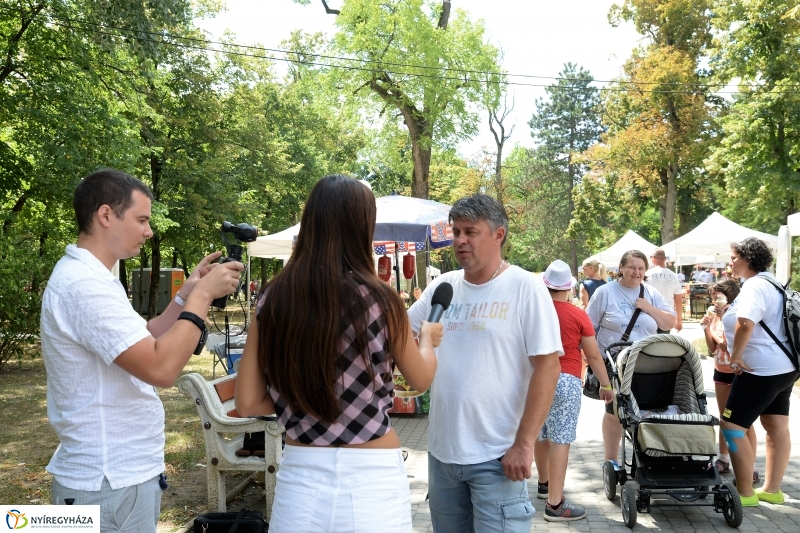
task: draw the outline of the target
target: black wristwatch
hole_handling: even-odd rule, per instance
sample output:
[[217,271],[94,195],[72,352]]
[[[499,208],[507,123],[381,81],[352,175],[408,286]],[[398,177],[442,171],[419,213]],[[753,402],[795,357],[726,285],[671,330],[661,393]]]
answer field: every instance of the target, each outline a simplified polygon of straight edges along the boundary
[[202,318],[191,312],[185,311],[180,313],[178,320],[188,320],[195,324],[201,331],[201,335],[198,343],[193,353],[195,355],[199,355],[202,351],[207,339],[208,333],[205,323]]

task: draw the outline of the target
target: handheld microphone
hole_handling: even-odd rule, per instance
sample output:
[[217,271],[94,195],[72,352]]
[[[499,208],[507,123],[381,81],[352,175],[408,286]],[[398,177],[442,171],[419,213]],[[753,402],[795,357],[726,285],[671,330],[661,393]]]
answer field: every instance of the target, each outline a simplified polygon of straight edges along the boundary
[[438,285],[431,299],[432,305],[430,313],[427,321],[432,323],[439,322],[443,313],[449,306],[453,296],[453,290],[452,285],[446,282],[443,282]]

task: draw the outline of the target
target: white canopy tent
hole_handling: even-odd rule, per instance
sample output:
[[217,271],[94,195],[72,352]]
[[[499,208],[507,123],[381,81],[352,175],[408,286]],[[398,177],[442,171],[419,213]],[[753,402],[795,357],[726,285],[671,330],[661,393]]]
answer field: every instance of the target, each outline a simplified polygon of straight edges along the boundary
[[778,235],[778,245],[776,261],[776,277],[782,283],[786,284],[791,276],[791,264],[792,238],[800,235],[800,212],[787,216],[787,224],[780,227]]
[[285,262],[291,256],[293,241],[299,233],[300,224],[296,225],[274,234],[259,237],[254,241],[247,244],[248,257],[260,257],[281,259]]
[[623,254],[630,250],[638,250],[644,253],[649,258],[657,247],[630,229],[625,235],[609,248],[591,256],[585,260],[597,260],[609,269],[616,269]]
[[726,218],[718,212],[714,212],[692,231],[662,246],[669,260],[674,261],[676,266],[701,263],[728,262],[730,258],[730,242],[738,242],[749,237],[755,237],[764,241],[774,250],[778,251],[778,236],[764,233],[744,227]]
[[[447,228],[450,206],[435,201],[395,195],[376,198],[377,211],[374,241],[413,242],[426,242],[430,237],[430,245],[433,249],[448,246],[452,243],[452,237]],[[260,237],[247,245],[248,255],[254,257],[263,257],[287,260],[291,254],[293,241],[299,233],[300,223],[277,233]],[[439,229],[443,230],[440,234]]]

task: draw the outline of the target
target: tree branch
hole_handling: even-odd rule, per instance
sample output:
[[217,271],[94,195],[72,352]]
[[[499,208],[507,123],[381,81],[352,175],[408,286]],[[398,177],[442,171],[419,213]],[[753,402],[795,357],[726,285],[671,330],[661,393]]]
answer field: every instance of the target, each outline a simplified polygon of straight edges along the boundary
[[19,44],[23,36],[37,15],[48,5],[44,2],[31,8],[30,18],[26,19],[24,14],[21,15],[21,26],[18,32],[10,38],[5,63],[0,73],[0,84],[2,84],[5,80],[16,68],[13,59],[19,49]]
[[340,14],[340,10],[335,10],[330,8],[327,4],[326,0],[321,0],[322,3],[326,12],[326,14],[331,14],[336,15]]

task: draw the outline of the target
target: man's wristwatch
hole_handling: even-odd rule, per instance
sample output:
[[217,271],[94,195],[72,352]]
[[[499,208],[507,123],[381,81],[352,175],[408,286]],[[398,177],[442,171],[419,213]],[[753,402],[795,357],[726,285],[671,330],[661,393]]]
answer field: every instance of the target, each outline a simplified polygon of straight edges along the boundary
[[180,307],[184,307],[186,303],[185,299],[181,297],[179,293],[176,293],[174,300]]
[[187,320],[195,324],[201,331],[201,335],[198,344],[192,354],[199,355],[202,351],[207,339],[208,333],[205,323],[202,318],[191,312],[185,311],[179,314],[178,320]]

